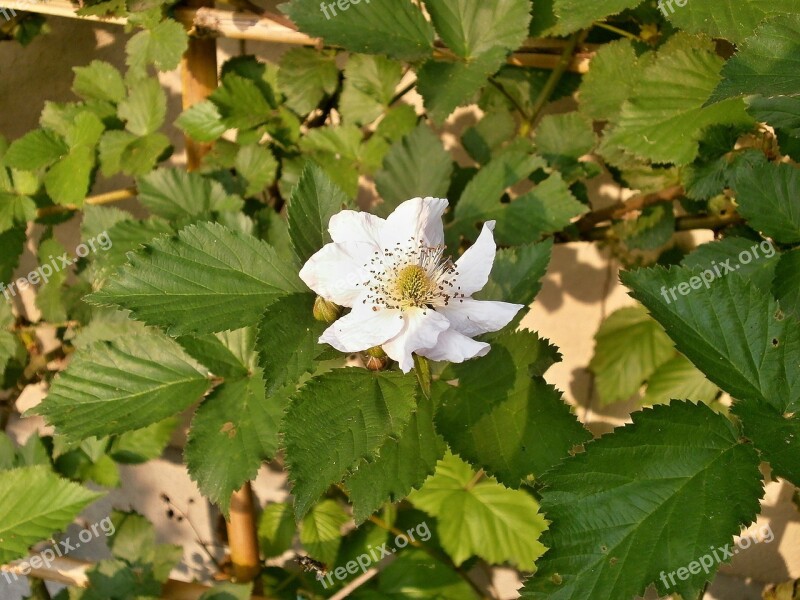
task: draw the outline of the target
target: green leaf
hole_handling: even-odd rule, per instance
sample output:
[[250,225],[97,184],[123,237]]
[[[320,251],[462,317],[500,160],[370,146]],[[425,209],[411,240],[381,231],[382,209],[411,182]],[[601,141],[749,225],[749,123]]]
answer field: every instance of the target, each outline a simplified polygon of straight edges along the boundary
[[10,167],[23,170],[37,170],[51,165],[66,155],[70,150],[59,135],[47,129],[34,129],[12,143],[3,157],[4,162]]
[[748,222],[750,226],[781,243],[800,243],[800,203],[796,200],[800,194],[800,169],[788,164],[775,164],[771,163],[751,164],[745,163],[736,170],[733,185],[739,212]]
[[328,229],[329,222],[332,216],[351,205],[348,197],[326,174],[321,167],[309,161],[304,169],[297,187],[293,190],[288,209],[288,224],[293,247],[299,260],[303,263],[326,244],[332,241]]
[[229,513],[231,494],[242,487],[246,482],[255,478],[262,463],[274,457],[278,446],[278,427],[284,407],[275,397],[267,398],[265,394],[265,385],[261,371],[257,369],[251,376],[243,379],[227,381],[214,390],[198,409],[193,419],[185,451],[185,458],[191,477],[198,485],[203,494],[219,506],[225,515]]
[[[27,238],[25,228],[16,228],[0,233],[0,282],[6,282],[11,280],[18,265],[20,257],[24,250],[24,246]],[[6,293],[5,289],[0,286],[0,293]]]
[[341,527],[348,521],[349,517],[337,500],[326,499],[314,506],[303,518],[300,531],[300,540],[310,556],[326,565],[333,564],[336,559],[342,539]]
[[269,390],[274,391],[282,388],[288,384],[295,383],[306,373],[313,371],[316,361],[326,348],[317,342],[328,325],[313,318],[314,294],[292,294],[277,301],[267,309],[259,325],[256,344]]
[[74,205],[79,207],[83,205],[85,198],[89,191],[91,174],[95,163],[94,150],[84,146],[79,146],[72,149],[68,155],[53,166],[47,173],[44,179],[44,183],[48,194],[55,203],[63,205]]
[[214,375],[227,379],[241,378],[249,375],[257,366],[257,357],[255,347],[255,331],[253,327],[248,327],[233,331],[228,331],[214,334],[182,336],[177,340],[190,356],[209,369]]
[[189,216],[205,216],[212,212],[223,212],[241,210],[242,202],[240,198],[228,194],[220,183],[202,175],[175,168],[162,168],[137,179],[138,200],[153,213],[171,220],[176,220]]
[[418,80],[417,89],[424,99],[424,105],[432,119],[438,123],[442,123],[459,106],[469,103],[473,95],[487,84],[488,77],[494,74],[505,62],[507,52],[502,48],[495,49],[469,62],[453,62],[430,60],[418,71]]
[[591,26],[596,21],[602,21],[607,17],[615,15],[627,9],[635,8],[641,0],[606,0],[602,2],[587,2],[583,0],[554,0],[554,13],[559,18],[554,32],[560,35],[574,32]]
[[175,125],[196,141],[203,142],[212,142],[220,138],[227,128],[222,122],[222,117],[216,105],[211,100],[206,100],[194,104],[182,113],[175,122]]
[[9,230],[16,226],[22,226],[26,225],[28,221],[33,221],[36,217],[36,204],[30,197],[0,192],[0,232],[4,232]]
[[774,286],[773,290],[782,310],[795,318],[800,318],[800,249],[797,248],[781,255],[775,271]]
[[272,152],[265,146],[257,144],[240,147],[236,156],[235,165],[237,172],[246,182],[245,195],[249,197],[258,195],[267,187],[274,183],[279,165]]
[[453,169],[453,161],[448,152],[443,148],[441,140],[426,124],[422,123],[411,133],[399,141],[394,143],[384,161],[383,169],[374,176],[378,192],[384,202],[377,209],[379,213],[385,216],[389,214],[404,201],[417,197],[446,197]]
[[507,209],[508,205],[504,205],[500,201],[506,190],[526,178],[535,170],[544,166],[544,161],[539,157],[520,150],[511,149],[498,156],[478,172],[465,188],[455,208],[454,219],[449,225],[451,238],[460,237],[473,241],[477,238],[482,223],[491,219],[495,219]]
[[719,72],[724,62],[708,47],[688,47],[682,44],[674,43],[662,50],[651,66],[647,68],[622,106],[621,112],[604,141],[604,145],[611,146],[617,145],[635,156],[655,162],[682,165],[692,162],[699,152],[699,141],[704,129],[712,125],[746,125],[752,121],[745,111],[742,100],[731,99],[711,106],[704,106],[719,80]]
[[172,569],[180,562],[184,549],[180,546],[157,544],[156,532],[154,526],[143,516],[134,512],[125,512],[114,510],[111,515],[111,522],[113,526],[113,534],[109,535],[109,548],[115,558],[121,559],[131,566],[139,567],[149,575],[161,582],[166,582]]
[[540,154],[557,167],[566,159],[576,160],[589,153],[595,148],[597,141],[591,121],[577,112],[558,115],[548,115],[542,118],[536,129],[536,147]]
[[642,400],[644,405],[667,404],[673,399],[680,400],[688,400],[709,404],[715,399],[719,392],[719,388],[708,380],[688,359],[679,355],[660,365],[648,379],[646,392]]
[[800,137],[800,97],[794,96],[782,96],[771,98],[759,96],[751,96],[746,99],[748,111],[758,122],[764,122],[779,130],[783,131],[795,138]]
[[553,243],[552,239],[539,243],[531,244],[498,250],[489,280],[486,286],[473,296],[480,300],[500,300],[527,306],[531,304],[541,288],[541,280],[545,274],[551,258]]
[[27,555],[29,547],[40,541],[48,539],[57,531],[64,530],[86,506],[102,496],[79,485],[60,478],[47,467],[35,466],[0,472],[0,563],[5,564]]
[[574,197],[560,173],[556,172],[529,192],[507,204],[501,205],[491,215],[497,219],[495,234],[497,242],[504,245],[517,245],[539,240],[544,236],[561,230],[570,224],[575,218],[588,212],[589,208]]
[[580,111],[593,119],[607,121],[616,119],[625,101],[630,98],[637,83],[643,74],[646,66],[650,64],[655,57],[655,53],[647,53],[639,57],[633,45],[628,39],[621,39],[601,46],[592,60],[591,69],[584,75],[579,92]]
[[141,429],[123,433],[114,439],[109,449],[109,454],[115,462],[126,464],[141,464],[159,458],[170,441],[175,430],[179,423],[177,418],[171,417]]
[[65,138],[70,148],[85,147],[94,150],[105,128],[104,124],[96,114],[90,111],[84,111],[76,115],[71,127],[67,131]]
[[512,563],[522,570],[533,571],[534,563],[547,549],[538,541],[548,524],[539,512],[539,506],[531,496],[523,491],[508,489],[490,477],[481,477],[463,460],[449,452],[438,464],[436,472],[419,491],[413,492],[409,499],[413,505],[438,519],[437,529],[442,546],[458,567],[472,556],[479,556],[491,564]]
[[145,79],[135,83],[130,89],[128,97],[118,105],[118,116],[126,122],[126,130],[138,136],[144,136],[156,132],[163,124],[166,116],[167,102],[166,95],[158,79]]
[[396,439],[391,438],[386,441],[373,461],[362,460],[352,475],[344,481],[353,505],[353,517],[359,525],[380,509],[385,502],[398,502],[408,496],[412,489],[421,487],[423,483],[434,471],[436,464],[443,456],[445,449],[444,442],[436,431],[433,421],[433,406],[431,401],[423,397],[419,401],[417,408],[408,424]]
[[774,474],[787,479],[793,483],[800,481],[800,418],[796,415],[787,415],[777,412],[774,407],[764,405],[749,399],[743,399],[734,403],[733,412],[741,421],[745,436],[751,441],[761,454],[763,459],[769,462]]
[[746,40],[737,54],[727,62],[722,70],[722,79],[710,98],[709,103],[718,102],[728,98],[746,95],[778,96],[800,94],[800,44],[797,39],[800,34],[800,14],[789,14],[767,21],[758,28],[753,36]]
[[210,97],[217,107],[227,128],[248,129],[257,127],[267,122],[273,115],[275,107],[274,98],[266,93],[264,86],[253,80],[242,76],[234,72],[223,74],[221,85]]
[[657,250],[668,244],[672,239],[675,232],[675,216],[672,202],[663,202],[645,207],[636,219],[625,220],[615,223],[612,227],[613,232],[625,245],[628,249],[650,251]]
[[345,78],[339,108],[345,122],[361,126],[370,124],[378,118],[389,106],[394,97],[395,91],[401,80],[403,73],[403,67],[401,63],[382,56],[355,54],[349,58],[344,71]]
[[546,383],[540,375],[557,360],[556,350],[530,332],[520,331],[495,338],[492,342],[492,351],[486,356],[462,365],[451,365],[447,377],[458,378],[458,385],[444,388],[436,418],[438,429],[454,452],[475,465],[479,465],[506,486],[517,488],[531,475],[538,477],[569,454],[572,448],[589,440],[591,436],[581,425],[564,402],[560,392]]
[[715,38],[724,38],[738,44],[753,34],[757,27],[765,18],[783,13],[787,13],[784,17],[797,12],[797,4],[792,0],[709,0],[705,2],[689,2],[684,6],[669,10],[665,8],[670,5],[665,1],[663,12],[676,27],[691,33],[704,33]]
[[129,256],[129,263],[108,280],[102,289],[86,298],[94,305],[118,306],[130,310],[135,319],[166,328],[170,334],[207,333],[236,329],[252,324],[269,305],[285,295],[305,291],[305,286],[299,279],[295,265],[280,261],[272,247],[250,236],[229,230],[218,224],[207,223],[187,226],[174,238],[159,237],[143,250]]
[[595,336],[596,345],[594,354],[589,367],[595,375],[598,392],[602,403],[607,404],[626,400],[638,392],[643,383],[663,364],[674,356],[673,343],[658,323],[649,316],[642,306],[618,309],[603,322]]
[[[301,519],[330,485],[338,482],[363,459],[374,459],[380,449],[390,437],[398,435],[410,420],[415,401],[416,378],[395,373],[374,373],[359,369],[339,369],[309,381],[295,394],[286,414],[283,425],[285,451],[295,498],[296,519]],[[308,431],[314,431],[315,435],[309,436]]]
[[620,278],[632,291],[632,295],[646,306],[674,341],[677,349],[689,358],[712,381],[737,398],[751,398],[770,404],[781,411],[797,409],[800,398],[800,371],[796,367],[800,360],[800,328],[792,317],[787,317],[780,311],[774,298],[756,288],[751,282],[731,273],[716,279],[706,289],[701,280],[699,289],[692,288],[690,281],[698,282],[701,271],[674,267],[667,269],[659,267],[623,273]]
[[287,97],[286,105],[300,115],[307,115],[319,106],[324,97],[332,95],[337,89],[339,84],[339,70],[335,61],[335,56],[322,53],[314,49],[308,48],[294,48],[285,53],[281,59],[278,75],[278,81],[281,92]]
[[287,503],[269,503],[264,509],[260,518],[258,530],[258,536],[261,550],[266,558],[270,558],[280,556],[291,547],[295,531],[295,523],[293,510],[291,505]]
[[513,116],[508,112],[500,110],[485,115],[476,125],[468,129],[462,136],[462,144],[473,159],[482,164],[488,163],[496,152],[516,134],[517,125]]
[[[64,301],[62,285],[66,282],[69,270],[58,270],[53,273],[48,281],[42,283],[41,287],[37,290],[36,302],[37,308],[41,311],[43,319],[55,323],[67,321],[67,313]],[[53,238],[48,238],[40,243],[38,251],[38,257],[40,265],[47,264],[66,253],[66,249],[57,241]]]
[[33,410],[70,439],[109,435],[143,428],[178,413],[198,400],[209,387],[208,375],[173,340],[153,330],[148,330],[110,342],[100,342],[76,352],[68,368],[55,379],[45,400]]
[[[568,459],[545,476],[541,507],[552,525],[542,540],[550,549],[538,565],[537,573],[522,589],[522,599],[563,600],[575,598],[631,598],[643,593],[654,582],[661,596],[678,592],[685,598],[697,597],[705,582],[711,579],[718,564],[710,565],[711,572],[698,570],[666,587],[660,577],[699,560],[713,548],[728,544],[741,527],[755,520],[762,494],[759,458],[752,447],[739,443],[738,433],[724,416],[716,414],[703,404],[675,403],[634,413],[632,423],[586,446],[586,452]],[[708,508],[713,506],[714,518],[709,518]]]
[[[771,290],[775,277],[776,269],[780,256],[770,242],[764,241],[757,243],[752,239],[738,236],[731,236],[714,242],[703,244],[684,258],[681,262],[682,266],[694,269],[719,269],[720,273],[727,272],[728,268],[732,268],[740,275],[747,278],[755,287],[767,293]],[[754,260],[746,264],[739,259],[745,253],[749,254],[754,251],[759,251],[758,260]],[[767,253],[762,256],[763,248],[767,246]]]
[[149,64],[153,64],[160,71],[170,71],[177,68],[183,55],[188,47],[188,36],[182,24],[170,19],[165,19],[150,29],[143,30],[131,37],[126,46],[127,57],[126,62],[133,69],[142,70]]
[[373,0],[361,2],[342,2],[346,9],[336,4],[332,7],[326,3],[326,12],[316,0],[292,0],[281,8],[302,31],[314,36],[323,37],[328,44],[342,47],[350,51],[368,54],[385,54],[395,59],[411,61],[427,57],[433,52],[434,30],[417,7],[407,0]]
[[121,74],[114,66],[107,62],[94,59],[87,67],[72,67],[75,75],[72,91],[77,95],[87,100],[102,100],[117,103],[121,102],[125,97],[125,85]]
[[431,16],[434,26],[444,42],[455,54],[469,61],[500,48],[506,51],[516,50],[527,37],[529,23],[531,19],[531,6],[529,0],[493,0],[477,3],[466,0],[426,0],[425,4]]

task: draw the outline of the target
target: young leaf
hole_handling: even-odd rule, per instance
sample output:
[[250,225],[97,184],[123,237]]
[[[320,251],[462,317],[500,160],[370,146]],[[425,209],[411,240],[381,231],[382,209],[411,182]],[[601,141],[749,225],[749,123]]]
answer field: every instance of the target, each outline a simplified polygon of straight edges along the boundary
[[92,171],[95,165],[95,157],[94,150],[84,146],[79,146],[74,148],[62,159],[49,169],[43,181],[48,194],[56,204],[82,206],[90,188]]
[[747,220],[749,225],[779,242],[788,244],[800,242],[800,203],[797,199],[800,194],[800,168],[787,164],[774,164],[765,162],[760,164],[744,164],[737,169],[733,183],[740,214]]
[[269,503],[264,509],[260,518],[258,530],[258,536],[261,550],[265,557],[270,558],[279,556],[291,547],[296,527],[293,510],[291,504],[285,503]]
[[102,100],[117,103],[121,102],[125,96],[125,86],[121,73],[112,65],[104,61],[94,60],[86,67],[73,67],[75,75],[72,91],[77,95],[87,100]]
[[222,122],[222,117],[216,105],[211,100],[206,100],[193,105],[182,113],[175,122],[174,124],[196,141],[205,142],[211,142],[215,141],[225,133],[226,127]]
[[425,4],[431,16],[434,26],[448,48],[467,61],[471,61],[499,48],[508,51],[516,50],[527,36],[529,23],[531,18],[530,0],[489,0],[477,3],[466,0],[426,0]]
[[453,451],[472,463],[482,467],[506,486],[517,488],[531,475],[537,477],[566,457],[572,448],[589,440],[591,436],[581,425],[564,402],[560,392],[545,382],[541,375],[559,357],[554,349],[531,332],[521,331],[497,337],[492,342],[492,350],[487,356],[461,365],[452,365],[446,376],[459,379],[457,385],[443,388],[436,420],[438,429]]
[[457,566],[472,556],[479,556],[492,564],[511,562],[522,570],[532,571],[535,561],[547,550],[538,540],[548,524],[540,513],[538,503],[525,491],[508,489],[492,478],[479,475],[463,460],[449,452],[438,464],[435,474],[428,479],[420,490],[412,493],[409,499],[413,505],[438,519],[437,529],[442,545]]
[[289,201],[288,214],[289,231],[295,252],[300,261],[304,262],[331,240],[328,228],[331,217],[351,205],[346,193],[333,183],[319,165],[309,162],[304,169],[300,180]]
[[159,71],[170,71],[177,68],[188,45],[188,36],[183,26],[175,20],[165,19],[150,29],[143,30],[131,37],[126,46],[127,57],[126,62],[130,68],[143,71],[147,64],[154,64]]
[[623,104],[631,95],[636,84],[644,71],[643,67],[649,64],[655,56],[654,52],[638,56],[633,45],[628,39],[621,39],[601,46],[592,60],[591,70],[583,77],[579,93],[580,111],[595,120],[610,121],[618,116]]
[[314,506],[303,518],[300,531],[300,541],[311,557],[327,565],[333,565],[336,559],[342,539],[341,527],[348,521],[349,517],[337,500],[327,499]]
[[416,410],[408,424],[397,439],[389,438],[380,450],[377,458],[372,461],[363,460],[345,482],[353,507],[353,515],[357,524],[364,522],[386,502],[398,502],[403,499],[415,488],[419,488],[434,471],[436,464],[444,456],[445,444],[436,431],[433,421],[433,408],[431,400],[422,397],[419,402]]
[[11,143],[3,159],[8,166],[13,168],[32,171],[49,166],[63,157],[69,152],[69,148],[62,138],[52,131],[45,129],[36,129]]
[[360,369],[339,369],[316,378],[305,384],[294,396],[285,417],[283,426],[286,460],[293,484],[296,518],[301,520],[311,507],[331,484],[337,483],[363,459],[372,460],[390,437],[399,435],[410,420],[414,408],[416,382],[414,377],[406,377],[396,373],[373,373]]
[[403,73],[402,64],[382,56],[373,56],[354,53],[349,59],[344,71],[345,79],[339,109],[345,122],[361,126],[370,124],[387,109],[392,100]]
[[545,274],[551,258],[553,243],[552,239],[543,242],[502,249],[498,250],[489,280],[486,286],[473,296],[480,300],[498,300],[526,305],[531,304],[541,288],[541,280]]
[[[632,423],[587,445],[585,452],[567,460],[543,477],[542,508],[551,524],[542,541],[550,549],[538,565],[537,574],[523,587],[522,598],[530,600],[565,600],[575,598],[631,598],[642,593],[653,582],[662,596],[679,592],[683,598],[695,598],[718,566],[717,561],[708,568],[675,580],[674,572],[709,553],[709,547],[722,546],[757,516],[762,493],[758,456],[752,447],[739,443],[738,433],[727,419],[701,404],[675,403],[634,413]],[[707,507],[714,506],[715,518],[709,519]],[[672,572],[671,585],[665,578]]]
[[214,390],[198,409],[193,419],[185,451],[185,459],[191,476],[205,496],[218,505],[225,515],[229,513],[231,494],[248,481],[255,478],[262,463],[274,457],[278,446],[278,427],[284,406],[276,397],[266,397],[263,375],[259,369],[250,376],[242,379],[227,381]]
[[415,197],[446,197],[453,169],[453,161],[449,154],[442,146],[441,139],[423,122],[414,131],[392,146],[384,161],[383,169],[374,176],[378,191],[384,202],[378,206],[378,212],[385,216],[392,212],[400,203]]
[[[709,284],[708,288],[702,283],[699,270],[674,267],[667,269],[658,267],[622,273],[621,280],[632,290],[631,294],[646,306],[674,341],[677,349],[689,358],[712,381],[737,398],[751,398],[771,405],[780,411],[796,410],[800,402],[800,371],[795,366],[800,363],[800,328],[794,319],[783,314],[774,298],[756,288],[751,282],[734,273],[728,273]],[[710,268],[702,274],[708,279],[715,274]]]
[[163,125],[166,114],[167,104],[166,95],[158,79],[145,79],[135,83],[130,89],[128,97],[119,104],[118,111],[119,117],[126,121],[126,129],[137,136],[144,136],[155,132]]
[[57,531],[65,529],[86,506],[102,496],[79,485],[60,478],[46,466],[35,466],[0,472],[0,563],[5,564],[26,555],[30,546],[38,542],[49,538]]
[[285,295],[304,291],[305,287],[299,279],[295,265],[280,261],[272,247],[250,236],[231,231],[218,224],[205,223],[186,227],[178,233],[177,238],[158,238],[143,250],[129,256],[129,263],[108,280],[101,290],[90,295],[86,300],[96,305],[117,306],[130,310],[136,319],[166,328],[171,334],[206,333],[236,329],[252,324],[269,305]]
[[331,96],[339,86],[339,70],[335,61],[335,57],[321,53],[314,49],[306,48],[294,48],[285,53],[281,59],[278,81],[281,92],[287,97],[286,105],[300,115],[307,115],[317,107],[326,95]]
[[301,30],[311,35],[323,37],[328,44],[340,46],[350,51],[371,54],[385,54],[395,59],[411,61],[426,57],[433,52],[434,31],[417,6],[409,0],[371,0],[338,4],[334,2],[321,4],[315,0],[292,0],[281,8]]
[[722,80],[712,94],[709,103],[716,102],[729,98],[746,95],[761,95],[765,96],[796,95],[800,93],[800,43],[797,38],[800,34],[800,14],[795,13],[781,16],[767,21],[758,28],[753,36],[747,39],[738,53],[726,63],[722,71]]
[[279,164],[268,147],[257,144],[252,144],[240,147],[237,153],[234,165],[238,174],[246,181],[245,195],[249,197],[258,195],[267,187],[274,184]]
[[711,403],[719,393],[719,388],[708,380],[688,359],[679,355],[660,365],[648,380],[646,392],[642,400],[644,405],[665,404],[674,399],[679,400],[690,400],[696,402]]

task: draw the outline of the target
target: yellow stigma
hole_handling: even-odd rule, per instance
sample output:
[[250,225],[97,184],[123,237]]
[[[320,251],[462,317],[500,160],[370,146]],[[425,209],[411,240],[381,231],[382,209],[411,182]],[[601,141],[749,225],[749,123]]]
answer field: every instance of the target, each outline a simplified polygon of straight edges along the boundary
[[412,264],[404,267],[397,274],[396,285],[396,292],[404,305],[411,306],[421,307],[427,304],[431,296],[433,284],[429,278],[427,273],[421,266]]

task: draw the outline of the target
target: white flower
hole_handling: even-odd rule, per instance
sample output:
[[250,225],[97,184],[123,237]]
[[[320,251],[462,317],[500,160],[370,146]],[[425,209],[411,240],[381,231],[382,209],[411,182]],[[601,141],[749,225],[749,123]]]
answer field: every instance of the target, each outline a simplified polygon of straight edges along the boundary
[[368,213],[345,210],[330,218],[329,230],[333,241],[310,258],[299,274],[307,285],[320,296],[339,305],[352,308],[350,313],[334,322],[319,339],[343,352],[356,352],[379,346],[407,373],[413,368],[412,352],[436,361],[460,362],[489,353],[489,344],[472,340],[473,336],[503,329],[524,306],[502,302],[474,300],[471,296],[486,285],[496,253],[493,235],[494,221],[487,222],[475,244],[454,263],[445,254],[442,215],[449,204],[446,199],[416,198],[403,203],[385,220]]

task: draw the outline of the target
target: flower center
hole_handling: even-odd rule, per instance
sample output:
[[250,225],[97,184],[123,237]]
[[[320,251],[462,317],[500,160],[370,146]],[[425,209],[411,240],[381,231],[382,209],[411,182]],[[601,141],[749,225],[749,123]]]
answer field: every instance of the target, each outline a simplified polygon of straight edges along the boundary
[[404,305],[420,307],[423,306],[429,302],[433,289],[433,283],[429,278],[427,272],[420,265],[412,264],[404,267],[399,270],[395,284],[396,294]]

